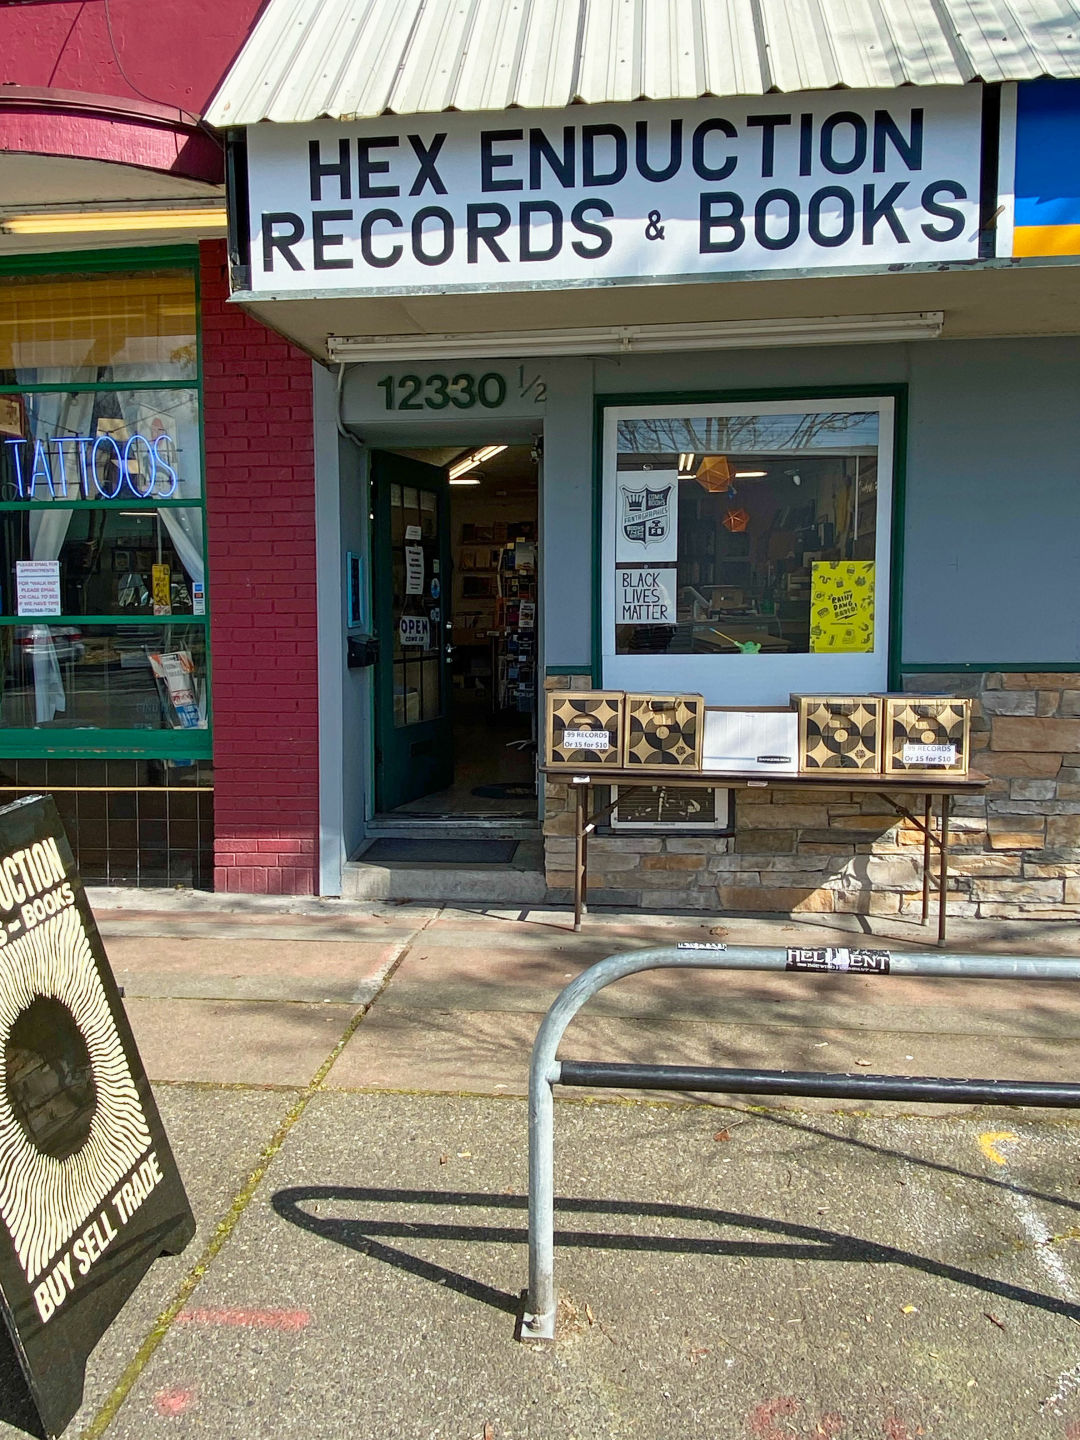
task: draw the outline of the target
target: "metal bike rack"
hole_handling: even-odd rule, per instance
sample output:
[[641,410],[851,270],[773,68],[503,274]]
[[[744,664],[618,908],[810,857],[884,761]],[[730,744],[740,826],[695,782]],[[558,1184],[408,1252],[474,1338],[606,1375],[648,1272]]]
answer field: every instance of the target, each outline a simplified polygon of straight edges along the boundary
[[885,949],[726,947],[720,944],[688,943],[608,957],[587,969],[559,994],[540,1026],[532,1052],[529,1091],[529,1289],[519,1337],[524,1340],[554,1340],[556,1308],[554,1273],[554,1085],[734,1093],[1080,1108],[1080,1084],[673,1066],[556,1060],[556,1051],[570,1022],[585,1003],[612,982],[647,970],[681,968],[995,979],[1080,980],[1080,959],[1025,956],[976,956],[952,953],[893,953]]

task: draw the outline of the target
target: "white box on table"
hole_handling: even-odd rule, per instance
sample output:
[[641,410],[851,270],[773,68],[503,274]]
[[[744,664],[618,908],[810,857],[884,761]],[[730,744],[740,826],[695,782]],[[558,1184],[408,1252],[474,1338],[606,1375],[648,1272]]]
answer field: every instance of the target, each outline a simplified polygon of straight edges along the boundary
[[705,710],[702,762],[702,771],[763,775],[793,775],[798,773],[798,714],[782,707],[750,709],[711,707]]

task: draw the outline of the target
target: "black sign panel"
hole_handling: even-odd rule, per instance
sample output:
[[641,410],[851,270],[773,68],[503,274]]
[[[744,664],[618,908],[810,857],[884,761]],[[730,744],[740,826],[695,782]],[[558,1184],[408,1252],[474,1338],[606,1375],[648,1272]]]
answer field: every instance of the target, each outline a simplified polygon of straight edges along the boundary
[[[41,1426],[49,1437],[61,1433],[81,1403],[86,1358],[157,1256],[182,1250],[194,1234],[194,1219],[152,1096],[101,940],[52,800],[35,796],[0,810],[0,1309]],[[11,1412],[3,1417],[27,1424]]]

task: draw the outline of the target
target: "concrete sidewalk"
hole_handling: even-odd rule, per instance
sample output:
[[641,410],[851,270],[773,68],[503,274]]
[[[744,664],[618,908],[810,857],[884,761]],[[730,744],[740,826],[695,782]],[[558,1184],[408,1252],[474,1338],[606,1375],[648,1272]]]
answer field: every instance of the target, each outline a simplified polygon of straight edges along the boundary
[[[564,911],[488,912],[405,905],[188,902],[94,894],[95,910],[201,1226],[187,1254],[158,1262],[90,1361],[85,1405],[70,1432],[88,1437],[395,1437],[755,1440],[1080,1437],[1080,1131],[1070,1113],[903,1106],[726,1105],[722,1097],[572,1096],[557,1103],[559,1342],[539,1353],[512,1340],[525,1275],[526,1069],[535,1028],[555,993],[586,965],[614,951],[702,938],[752,944],[867,943],[866,923],[594,914],[575,936]],[[1080,1074],[1080,986],[864,977],[661,973],[621,982],[574,1022],[563,1050],[579,1058],[1057,1078]],[[1064,928],[956,922],[952,949],[1080,954],[1079,938]],[[893,948],[933,945],[919,926],[895,922],[873,928]]]
[[[136,910],[100,910],[100,922],[150,1076],[154,1081],[297,1085],[308,1076],[358,1005],[380,1000],[334,1067],[333,1088],[504,1095],[526,1093],[529,1051],[540,1019],[557,994],[579,971],[612,952],[697,940],[771,946],[885,943],[895,949],[935,949],[932,930],[914,924],[843,917],[848,923],[727,918],[721,923],[691,915],[592,914],[575,935],[565,911],[540,909],[510,912],[410,905],[367,906],[313,902],[296,913],[269,906],[234,912],[198,906],[150,916]],[[681,971],[649,974],[624,981],[599,996],[573,1025],[563,1051],[579,1058],[841,1070],[864,1067],[893,1072],[1059,1079],[1080,1072],[1080,985],[1064,984]],[[1080,953],[1077,927],[968,922],[957,924],[955,947],[982,953]]]

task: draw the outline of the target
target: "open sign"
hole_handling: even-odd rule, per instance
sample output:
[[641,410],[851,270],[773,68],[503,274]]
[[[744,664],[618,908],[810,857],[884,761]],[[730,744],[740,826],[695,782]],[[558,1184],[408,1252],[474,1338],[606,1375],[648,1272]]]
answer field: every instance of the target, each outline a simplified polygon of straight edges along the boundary
[[429,618],[425,616],[403,615],[399,619],[399,639],[402,647],[417,647],[427,649],[431,647],[431,628]]

